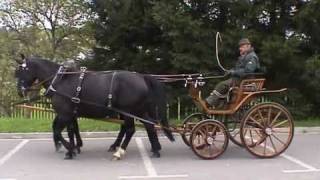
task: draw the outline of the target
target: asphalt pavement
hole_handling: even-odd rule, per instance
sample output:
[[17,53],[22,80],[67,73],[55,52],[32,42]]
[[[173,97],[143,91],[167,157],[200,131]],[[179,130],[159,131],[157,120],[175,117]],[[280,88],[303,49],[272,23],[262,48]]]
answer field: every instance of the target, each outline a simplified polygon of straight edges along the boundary
[[237,146],[230,142],[227,151],[221,156],[214,160],[204,160],[200,159],[194,154],[190,148],[185,145],[179,137],[176,138],[176,142],[172,143],[165,138],[160,138],[162,146],[161,158],[156,159],[150,158],[150,147],[149,140],[142,136],[138,136],[134,137],[129,145],[125,159],[118,161],[112,161],[112,153],[107,152],[107,148],[114,142],[114,137],[98,138],[85,138],[81,154],[77,155],[75,159],[71,160],[63,160],[65,152],[55,153],[51,138],[9,138],[0,139],[0,180],[68,180],[93,180],[140,179],[163,179],[174,180],[178,179],[201,180],[212,179],[223,180],[235,179],[240,180],[290,180],[294,179],[303,180],[320,180],[320,134],[316,133],[312,133],[304,134],[300,133],[295,135],[292,143],[285,153],[275,158],[269,159],[260,159],[252,155],[243,148]]

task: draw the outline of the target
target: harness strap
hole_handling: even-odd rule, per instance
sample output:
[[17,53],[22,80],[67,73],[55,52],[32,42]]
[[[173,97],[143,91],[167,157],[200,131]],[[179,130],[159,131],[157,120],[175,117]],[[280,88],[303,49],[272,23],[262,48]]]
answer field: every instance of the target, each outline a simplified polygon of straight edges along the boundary
[[[153,125],[159,125],[159,124],[142,118],[129,113],[121,110],[114,107],[110,107],[100,104],[95,103],[90,101],[82,100],[81,102],[85,104],[94,106],[99,107],[105,108],[111,111],[124,115],[128,117],[133,118],[142,122]],[[71,98],[70,96],[64,93],[57,91],[54,93],[63,97],[70,98]]]
[[53,92],[57,92],[56,91],[53,86],[58,76],[64,69],[64,67],[62,66],[60,66],[57,72],[51,82],[48,89],[45,91],[44,96],[50,95],[49,94],[51,91]]
[[107,105],[110,109],[112,106],[112,102],[113,94],[112,96],[113,86],[114,80],[117,72],[115,70],[112,74],[112,78],[111,79],[109,91],[108,96],[108,103]]
[[76,88],[75,96],[71,98],[71,101],[76,104],[79,104],[80,102],[80,98],[79,98],[82,88],[83,81],[84,79],[85,73],[87,69],[86,67],[81,67],[80,70],[81,72],[79,78],[78,84]]

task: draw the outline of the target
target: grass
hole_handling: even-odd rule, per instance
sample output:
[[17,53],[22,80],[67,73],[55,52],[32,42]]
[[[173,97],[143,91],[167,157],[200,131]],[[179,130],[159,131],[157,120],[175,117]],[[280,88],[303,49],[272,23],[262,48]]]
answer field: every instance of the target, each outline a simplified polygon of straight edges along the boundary
[[[31,119],[25,118],[0,118],[0,132],[5,133],[22,132],[20,133],[29,132],[51,132],[52,119],[48,119],[32,118]],[[118,131],[119,129],[119,124],[94,120],[82,119],[79,122],[80,130],[83,132],[106,131]],[[310,119],[303,120],[299,120],[295,121],[295,126],[298,127],[307,127],[320,126],[320,118],[308,118]],[[169,122],[171,123],[169,124],[179,124],[179,120],[173,120]]]
[[[44,119],[30,118],[32,119],[24,118],[0,118],[0,132],[5,133],[22,132],[51,132],[52,130],[51,125],[52,127],[52,120],[50,119]],[[82,120],[79,120],[79,124],[81,131],[85,132],[100,131],[110,131],[119,130],[119,124],[105,122],[93,120],[80,119]]]
[[295,126],[298,127],[311,127],[320,126],[320,118],[307,118],[309,119],[301,120],[296,120],[295,122]]

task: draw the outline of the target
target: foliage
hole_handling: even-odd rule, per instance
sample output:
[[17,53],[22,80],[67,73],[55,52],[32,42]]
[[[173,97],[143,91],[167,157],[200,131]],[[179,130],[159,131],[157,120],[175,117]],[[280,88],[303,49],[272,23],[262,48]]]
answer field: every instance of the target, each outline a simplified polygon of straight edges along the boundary
[[[319,116],[320,101],[317,93],[320,89],[320,39],[318,35],[320,31],[320,12],[318,8],[320,4],[320,0],[278,0],[230,0],[226,1],[212,0],[96,0],[89,1],[77,0],[29,0],[21,1],[9,0],[0,4],[0,23],[6,27],[7,37],[2,34],[0,39],[11,42],[0,48],[9,47],[1,58],[9,59],[10,54],[8,50],[18,49],[29,54],[44,56],[54,59],[62,59],[75,57],[81,52],[86,53],[94,45],[94,56],[83,63],[94,70],[124,69],[143,73],[164,74],[203,72],[222,73],[217,64],[215,55],[215,34],[219,31],[222,35],[222,42],[219,48],[221,63],[229,69],[233,66],[237,59],[238,54],[237,43],[240,38],[247,37],[251,40],[263,66],[267,67],[267,88],[272,89],[289,87],[287,104],[299,118],[307,115]],[[171,100],[176,102],[176,96],[181,96],[181,102],[191,103],[186,96],[187,92],[183,87],[183,82],[169,86]],[[206,85],[204,96],[212,88],[217,81],[211,81]]]
[[10,52],[11,48],[18,45],[18,43],[13,41],[12,40],[11,38],[12,34],[11,34],[6,31],[0,30],[0,45],[1,43],[0,50],[0,88],[1,86],[0,95],[0,115],[9,115],[10,113],[11,101],[12,97],[15,97],[17,93],[16,93],[15,89],[16,85],[15,84],[13,71],[14,67],[13,62],[8,60],[8,59],[12,58],[10,54]]
[[[79,52],[83,51],[82,48],[91,41],[90,36],[88,37],[86,33],[82,33],[84,30],[89,31],[88,27],[87,27],[93,15],[88,8],[86,1],[78,0],[25,0],[23,1],[9,0],[0,4],[0,19],[7,28],[16,33],[16,38],[20,40],[23,45],[28,47],[28,53],[34,55],[38,55],[47,57],[51,59],[68,58],[78,55]],[[81,46],[78,44],[84,44]],[[88,44],[91,45],[92,42]]]

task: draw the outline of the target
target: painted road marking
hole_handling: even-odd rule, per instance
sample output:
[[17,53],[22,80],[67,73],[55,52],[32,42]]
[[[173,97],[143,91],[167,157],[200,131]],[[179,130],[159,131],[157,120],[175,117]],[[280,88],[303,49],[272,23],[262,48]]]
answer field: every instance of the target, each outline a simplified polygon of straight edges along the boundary
[[[282,172],[287,173],[302,173],[315,172],[319,172],[320,170],[320,169],[318,169],[312,166],[307,164],[302,161],[295,158],[284,153],[283,152],[280,156],[296,164],[298,164],[298,165],[303,167],[307,169],[299,170],[282,170]],[[269,146],[265,146],[268,150],[273,151],[275,150]],[[261,143],[260,146],[264,147],[265,143]],[[245,137],[248,139],[251,137],[247,136]],[[254,142],[257,142],[257,140],[253,139]]]
[[15,148],[10,151],[4,156],[0,159],[0,166],[1,166],[8,160],[17,152],[25,145],[30,141],[28,140],[22,140]]
[[136,137],[135,140],[142,158],[145,168],[147,171],[147,175],[145,176],[120,176],[117,178],[122,179],[157,179],[162,178],[160,179],[167,178],[186,178],[189,176],[185,174],[179,175],[158,175],[147,152],[146,151],[146,150],[143,143],[142,138],[138,137]]
[[135,140],[137,144],[140,154],[141,154],[144,165],[147,171],[148,176],[157,176],[157,173],[144,147],[144,145],[141,138],[135,138]]
[[173,178],[186,178],[189,176],[187,175],[162,175],[158,176],[158,175],[156,176],[120,176],[117,178],[122,179],[158,179]]
[[302,160],[299,160],[291,156],[285,154],[281,154],[283,155],[279,155],[281,156],[288,160],[297,164],[307,169],[301,170],[283,170],[284,173],[302,173],[315,172],[319,172],[320,170],[320,169],[318,169],[301,161]]

